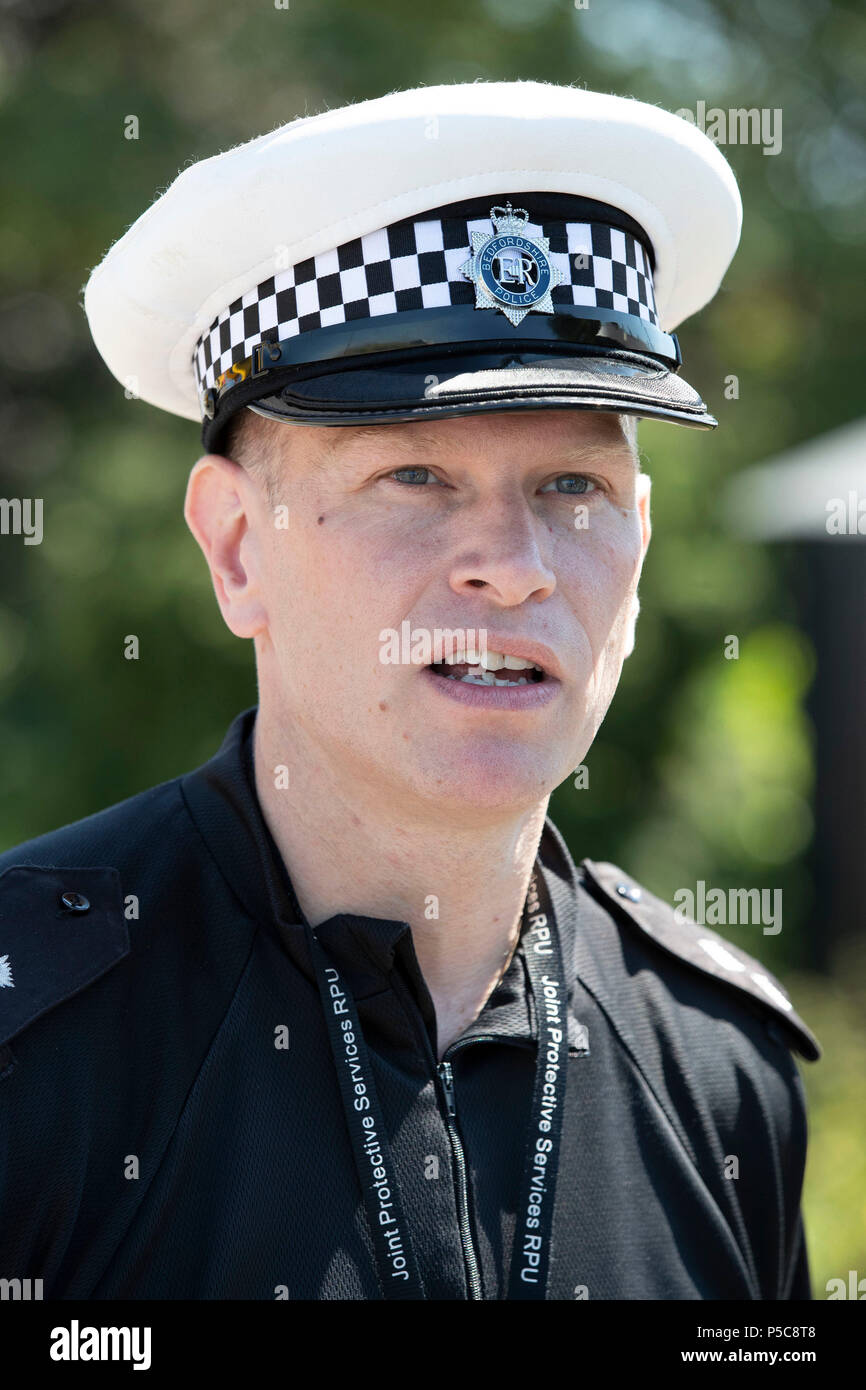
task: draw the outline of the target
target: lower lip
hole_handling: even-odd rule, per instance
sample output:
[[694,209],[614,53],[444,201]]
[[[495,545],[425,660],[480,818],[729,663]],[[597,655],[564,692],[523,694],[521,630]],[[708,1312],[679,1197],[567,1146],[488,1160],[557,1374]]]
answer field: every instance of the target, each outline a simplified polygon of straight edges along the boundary
[[541,708],[551,703],[557,697],[562,682],[547,675],[542,682],[532,682],[522,686],[492,685],[474,684],[437,675],[427,666],[421,674],[439,693],[459,704],[480,709],[522,712]]

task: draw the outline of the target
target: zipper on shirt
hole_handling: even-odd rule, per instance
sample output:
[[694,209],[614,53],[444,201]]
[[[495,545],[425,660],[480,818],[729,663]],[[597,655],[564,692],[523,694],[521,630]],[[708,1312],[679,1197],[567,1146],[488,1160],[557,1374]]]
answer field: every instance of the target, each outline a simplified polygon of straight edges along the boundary
[[472,1239],[469,1215],[467,1170],[464,1151],[457,1127],[455,1093],[452,1067],[449,1061],[441,1061],[437,1067],[445,1098],[447,1117],[447,1126],[457,1173],[459,1220],[462,1248],[469,1278],[470,1296],[472,1300],[482,1300],[482,1294],[478,1260]]

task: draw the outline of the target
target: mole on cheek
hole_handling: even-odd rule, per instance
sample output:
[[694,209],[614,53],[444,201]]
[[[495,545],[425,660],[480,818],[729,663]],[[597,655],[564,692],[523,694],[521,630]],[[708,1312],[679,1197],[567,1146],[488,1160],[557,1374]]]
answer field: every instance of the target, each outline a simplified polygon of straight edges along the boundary
[[388,707],[387,703],[383,701],[380,701],[378,707],[383,712],[387,711]]
[[325,518],[324,515],[319,517],[318,518],[318,523],[316,523],[320,525],[324,522]]

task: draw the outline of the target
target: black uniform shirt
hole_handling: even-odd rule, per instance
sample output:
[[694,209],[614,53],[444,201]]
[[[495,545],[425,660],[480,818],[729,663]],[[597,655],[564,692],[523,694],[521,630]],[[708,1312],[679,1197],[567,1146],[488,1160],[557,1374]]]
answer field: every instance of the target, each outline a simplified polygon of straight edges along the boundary
[[[257,802],[252,770],[253,708],[236,717],[218,754],[200,768],[0,856],[0,1179],[0,1277],[42,1279],[44,1298],[379,1299],[383,1296],[300,909]],[[568,973],[568,1071],[548,1299],[779,1299],[811,1297],[799,1203],[807,1143],[804,1095],[791,1047],[813,1061],[821,1051],[769,972],[709,929],[677,921],[672,910],[612,865],[585,860],[577,867],[548,817],[538,852]],[[454,1091],[450,1108],[437,1058],[435,1014],[406,923],[338,913],[315,931],[356,999],[427,1299],[506,1297],[534,1076],[537,1026],[522,945],[479,1016],[448,1049]]]

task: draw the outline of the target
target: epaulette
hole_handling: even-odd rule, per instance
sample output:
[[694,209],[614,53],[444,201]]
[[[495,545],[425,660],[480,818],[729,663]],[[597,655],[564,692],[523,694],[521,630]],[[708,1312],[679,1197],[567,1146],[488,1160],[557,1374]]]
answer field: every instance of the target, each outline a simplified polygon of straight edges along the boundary
[[784,987],[760,962],[712,929],[677,914],[673,907],[638,884],[613,863],[583,859],[581,868],[603,896],[624,913],[630,922],[659,948],[727,987],[749,995],[782,1026],[785,1041],[809,1061],[818,1060],[823,1053],[820,1044],[796,1012]]
[[79,993],[124,957],[131,950],[118,872],[114,867],[68,868],[23,864],[11,866],[0,874],[0,1049],[30,1024],[57,1005]]

